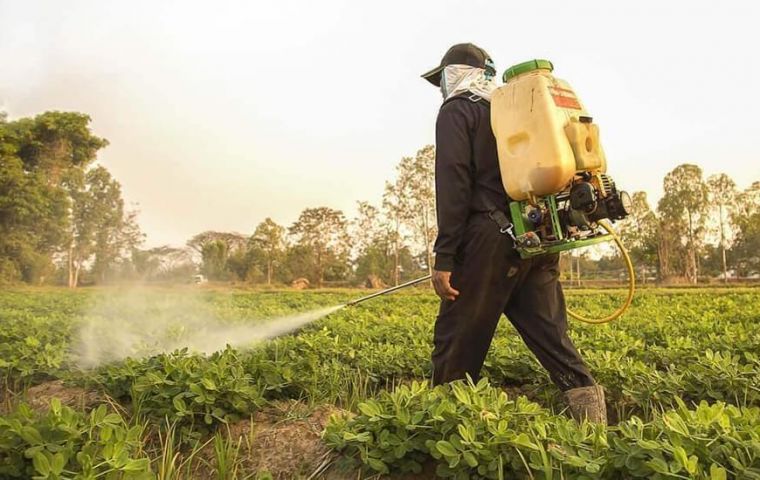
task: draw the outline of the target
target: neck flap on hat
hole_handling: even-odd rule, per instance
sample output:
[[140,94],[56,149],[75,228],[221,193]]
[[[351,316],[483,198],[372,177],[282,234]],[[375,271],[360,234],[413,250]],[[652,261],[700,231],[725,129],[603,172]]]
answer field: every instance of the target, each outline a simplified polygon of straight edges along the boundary
[[465,91],[469,91],[490,101],[492,91],[497,87],[492,76],[487,76],[484,69],[465,65],[454,64],[446,66],[442,72],[441,81],[441,90],[444,96],[444,100],[448,99]]

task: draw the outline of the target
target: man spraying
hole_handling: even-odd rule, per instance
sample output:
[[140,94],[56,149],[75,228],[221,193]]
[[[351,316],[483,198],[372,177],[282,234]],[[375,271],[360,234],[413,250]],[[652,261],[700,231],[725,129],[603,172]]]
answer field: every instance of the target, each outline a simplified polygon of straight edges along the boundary
[[444,98],[436,122],[436,151],[435,170],[438,234],[434,248],[436,255],[432,284],[442,301],[434,329],[433,380],[435,385],[469,377],[477,381],[500,316],[505,314],[557,386],[563,391],[573,417],[606,424],[606,411],[603,389],[594,380],[567,334],[567,319],[564,295],[559,280],[558,253],[521,260],[503,226],[507,213],[508,198],[502,183],[495,140],[490,122],[490,97],[494,87],[495,65],[483,49],[469,43],[454,45],[446,53],[438,66],[421,76],[440,89]]

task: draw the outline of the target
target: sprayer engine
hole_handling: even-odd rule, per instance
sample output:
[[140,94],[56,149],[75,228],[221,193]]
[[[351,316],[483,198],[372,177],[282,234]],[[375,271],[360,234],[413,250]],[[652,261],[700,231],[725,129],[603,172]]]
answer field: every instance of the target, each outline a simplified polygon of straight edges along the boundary
[[580,172],[567,187],[557,194],[536,198],[529,201],[511,202],[510,210],[515,230],[515,244],[521,256],[525,258],[546,253],[551,253],[607,241],[611,238],[599,227],[599,222],[606,220],[613,222],[623,219],[628,216],[631,208],[630,196],[624,191],[619,191],[611,177],[603,173]]
[[557,196],[557,200],[561,206],[559,213],[560,223],[565,227],[576,227],[582,230],[587,230],[593,227],[596,222],[605,219],[613,221],[624,219],[630,213],[631,200],[629,195],[623,191],[618,191],[613,180],[606,174],[593,175],[585,172],[568,190]]

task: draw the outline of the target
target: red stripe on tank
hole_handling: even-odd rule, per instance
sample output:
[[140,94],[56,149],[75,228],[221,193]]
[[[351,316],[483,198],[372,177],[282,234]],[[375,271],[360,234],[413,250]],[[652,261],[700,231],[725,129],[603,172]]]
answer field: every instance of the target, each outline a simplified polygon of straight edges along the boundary
[[576,97],[572,97],[560,95],[552,95],[555,105],[561,108],[567,108],[571,109],[582,110],[581,106],[578,101]]

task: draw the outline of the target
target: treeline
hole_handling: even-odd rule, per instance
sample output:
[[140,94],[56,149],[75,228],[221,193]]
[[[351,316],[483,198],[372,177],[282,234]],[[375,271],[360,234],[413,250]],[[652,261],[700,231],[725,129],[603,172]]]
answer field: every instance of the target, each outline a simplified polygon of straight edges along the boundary
[[429,270],[436,231],[433,176],[434,152],[432,145],[419,150],[415,156],[403,158],[397,168],[397,179],[386,184],[382,205],[376,206],[360,201],[356,218],[348,219],[343,212],[326,207],[306,208],[292,225],[285,227],[267,218],[249,234],[207,231],[192,237],[185,247],[164,246],[150,249],[140,248],[145,238],[136,222],[137,211],[125,209],[120,185],[104,167],[96,164],[97,153],[109,143],[91,133],[89,116],[71,112],[47,112],[37,116],[10,121],[0,112],[0,283],[61,284],[72,286],[130,280],[189,282],[198,272],[210,280],[278,284],[296,281],[317,286],[369,282],[376,286],[405,280]]
[[744,190],[738,190],[735,181],[722,172],[705,178],[700,167],[689,163],[678,166],[665,176],[663,184],[664,195],[653,210],[644,192],[635,192],[631,217],[620,224],[621,233],[634,261],[639,267],[640,275],[656,274],[657,279],[664,282],[694,282],[719,277],[726,281],[735,278],[757,278],[760,273],[760,181],[756,181]]
[[[255,283],[286,283],[302,276],[318,286],[325,281],[379,285],[392,284],[427,273],[432,262],[432,244],[436,236],[433,181],[434,149],[428,145],[413,157],[401,159],[396,180],[386,184],[382,205],[378,207],[360,201],[357,218],[347,222],[342,212],[326,208],[306,209],[295,223],[287,228],[267,219],[259,225],[252,236],[217,232],[204,232],[187,243],[200,259],[201,271],[211,279],[245,281]],[[664,194],[653,210],[645,192],[634,192],[631,216],[616,226],[634,262],[639,282],[690,283],[760,277],[760,180],[741,191],[728,175],[721,173],[705,178],[699,166],[683,163],[666,175],[663,182]],[[625,274],[618,252],[608,253],[587,249],[576,251],[573,258],[562,259],[565,280],[579,280],[581,271],[588,277],[609,278]]]
[[163,247],[136,252],[135,268],[143,278],[163,280],[180,280],[191,275],[197,264],[200,273],[210,280],[273,284],[295,284],[316,286],[365,284],[376,287],[393,284],[430,272],[433,255],[432,249],[436,234],[434,175],[434,147],[426,146],[418,151],[414,157],[403,157],[398,166],[395,180],[386,183],[382,203],[376,206],[366,202],[358,202],[356,217],[350,219],[341,211],[326,207],[306,208],[292,225],[282,226],[268,218],[256,226],[252,234],[208,231],[196,235],[187,242],[187,248]]
[[[205,231],[194,236],[182,247],[140,248],[144,238],[136,222],[136,212],[125,209],[120,186],[104,167],[95,164],[96,154],[108,141],[91,134],[88,116],[77,113],[48,112],[35,117],[10,121],[0,114],[0,281],[76,285],[128,280],[190,282],[197,273],[212,281],[231,281],[255,284],[344,285],[392,285],[430,272],[436,233],[434,178],[434,147],[427,146],[399,162],[394,180],[386,182],[381,204],[359,202],[355,218],[348,218],[342,211],[326,207],[305,208],[292,225],[279,225],[268,217],[248,233]],[[684,163],[665,176],[663,197],[653,209],[644,192],[634,192],[632,216],[616,225],[633,258],[640,281],[691,282],[710,279],[756,277],[760,272],[760,181],[741,192],[731,178],[722,173],[705,178],[700,167]],[[618,255],[586,251],[563,260],[565,271],[610,277],[623,273]]]

